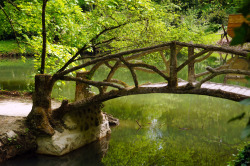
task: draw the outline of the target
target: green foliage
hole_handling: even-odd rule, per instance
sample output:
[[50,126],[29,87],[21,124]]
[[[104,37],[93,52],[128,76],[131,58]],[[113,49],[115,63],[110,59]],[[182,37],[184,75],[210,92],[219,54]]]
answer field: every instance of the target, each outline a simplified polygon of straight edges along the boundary
[[245,149],[240,150],[240,151],[237,155],[237,156],[236,160],[234,160],[228,164],[231,166],[246,166],[250,165],[250,145],[248,145],[243,148]]
[[14,53],[19,52],[19,49],[17,44],[16,41],[12,40],[7,40],[9,41],[0,41],[0,54],[3,53],[10,53],[10,52]]
[[[215,98],[201,96],[179,95],[169,94],[165,95],[157,94],[149,94],[147,95],[139,95],[119,98],[105,102],[105,111],[114,115],[119,118],[121,122],[120,126],[112,130],[112,138],[109,145],[109,149],[106,155],[102,160],[104,164],[109,165],[186,165],[226,165],[225,163],[235,157],[230,154],[237,152],[237,148],[245,145],[238,136],[240,134],[240,130],[245,124],[245,119],[236,124],[227,124],[227,119],[233,115],[237,114],[236,110],[240,109],[245,111],[248,107],[243,106],[238,103]],[[137,125],[136,120],[143,126],[139,131]]]
[[242,44],[248,42],[246,41],[250,41],[250,27],[247,23],[243,23],[239,28],[235,28],[234,30],[235,34],[235,36],[232,40],[230,44],[231,45],[233,46],[236,45]]
[[[250,27],[247,23],[243,23],[240,28],[235,28],[235,37],[233,38],[231,43],[229,44],[232,45],[237,45],[245,43],[250,41]],[[244,17],[248,18],[246,16],[250,14],[250,9],[249,11],[250,5],[250,1],[245,1],[241,7],[238,11],[244,15]],[[250,18],[247,19],[250,21]]]

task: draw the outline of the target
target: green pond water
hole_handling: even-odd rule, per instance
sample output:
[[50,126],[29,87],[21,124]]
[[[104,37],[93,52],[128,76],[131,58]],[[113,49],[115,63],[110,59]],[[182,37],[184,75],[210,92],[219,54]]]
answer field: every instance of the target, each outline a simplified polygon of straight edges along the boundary
[[[120,126],[112,128],[112,133],[110,137],[77,150],[61,157],[55,157],[32,154],[21,156],[4,163],[5,166],[14,165],[34,165],[59,166],[63,165],[68,166],[95,165],[129,165],[133,166],[140,165],[171,165],[182,166],[205,165],[203,166],[226,165],[230,161],[236,158],[233,156],[250,141],[247,139],[241,139],[241,131],[245,126],[248,119],[227,123],[229,119],[243,112],[249,113],[250,107],[241,105],[236,102],[212,97],[195,95],[155,94],[148,94],[123,97],[107,101],[103,110],[120,119]],[[34,74],[34,71],[31,59],[24,63],[17,59],[0,61],[0,85],[1,89],[16,90],[32,90],[33,80],[30,76]],[[70,83],[63,86],[57,86],[53,92],[54,97],[74,99],[74,84]],[[140,82],[163,82],[162,78],[156,76],[152,74],[139,76]],[[115,77],[121,78],[132,85],[132,81],[127,70],[120,70]],[[102,69],[98,71],[94,80],[100,80],[104,78],[107,73],[106,69]],[[224,79],[223,77],[213,80],[218,82]],[[186,78],[185,71],[180,77]]]

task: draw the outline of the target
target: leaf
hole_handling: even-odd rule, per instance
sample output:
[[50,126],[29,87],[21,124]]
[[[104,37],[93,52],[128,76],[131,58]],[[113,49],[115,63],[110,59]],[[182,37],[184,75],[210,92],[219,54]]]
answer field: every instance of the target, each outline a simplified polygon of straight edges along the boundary
[[249,14],[250,14],[250,10],[249,12],[250,6],[250,1],[245,1],[241,8],[240,7],[239,12],[243,14],[245,17]]
[[248,35],[249,28],[250,28],[248,24],[244,22],[240,27],[236,28],[234,28],[235,37],[233,38],[231,43],[229,44],[232,46],[245,43],[248,39],[249,38]]
[[243,117],[244,119],[245,113],[244,111],[243,113],[235,117],[231,118],[228,122],[229,123],[236,120],[241,120]]
[[240,104],[245,105],[250,105],[250,98],[246,98],[248,99],[245,99],[239,102]]
[[[250,136],[250,125],[248,124],[246,127],[247,128],[243,128],[245,129],[241,132],[241,137],[242,139],[246,138]],[[250,121],[248,122],[249,124],[250,123]]]
[[60,87],[62,84],[61,82],[57,82],[56,85]]
[[245,78],[249,83],[250,81],[250,77],[248,76],[246,76]]

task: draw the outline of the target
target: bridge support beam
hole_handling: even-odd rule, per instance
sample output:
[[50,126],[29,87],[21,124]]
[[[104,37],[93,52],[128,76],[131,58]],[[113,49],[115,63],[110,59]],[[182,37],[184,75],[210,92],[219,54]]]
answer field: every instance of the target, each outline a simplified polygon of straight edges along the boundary
[[[82,83],[78,82],[76,82],[75,100],[75,101],[79,101],[87,98],[93,95],[93,94],[90,90],[90,86],[87,84]],[[84,72],[78,72],[76,73],[76,77],[79,77],[84,79],[88,79],[87,76],[87,74],[90,72],[86,71]]]
[[[188,66],[188,82],[190,83],[195,82],[196,78],[195,80],[195,74],[194,61],[193,61],[189,63]],[[194,47],[188,47],[188,58],[191,58],[194,54]]]
[[[54,155],[59,156],[63,155],[83,146],[92,142],[100,139],[106,136],[111,132],[107,115],[101,111],[102,103],[93,103],[95,102],[89,104],[84,107],[80,107],[74,106],[76,107],[67,110],[67,104],[58,108],[58,112],[65,113],[62,117],[61,121],[63,128],[59,131],[56,130],[54,135],[50,137],[38,137],[37,142],[38,146],[37,153],[44,154]],[[76,90],[75,97],[76,101],[80,103],[82,102],[92,95],[89,85],[80,82],[76,82]],[[86,78],[88,72],[81,72],[77,73],[77,77],[80,77],[84,79],[88,79]]]
[[170,46],[171,53],[170,54],[170,79],[168,83],[168,87],[171,88],[176,88],[178,86],[177,71],[177,64],[176,43],[174,42],[172,42]]

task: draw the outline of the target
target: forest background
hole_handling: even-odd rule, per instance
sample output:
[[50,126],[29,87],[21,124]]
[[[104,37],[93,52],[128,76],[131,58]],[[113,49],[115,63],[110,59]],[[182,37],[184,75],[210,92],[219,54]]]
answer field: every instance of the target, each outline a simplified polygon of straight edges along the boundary
[[[77,51],[82,50],[79,54],[87,56],[102,56],[107,54],[161,43],[175,40],[180,41],[207,44],[214,44],[214,38],[219,39],[220,37],[216,32],[221,29],[222,25],[227,25],[228,15],[236,13],[239,8],[243,5],[244,0],[154,0],[139,0],[135,1],[127,0],[51,0],[47,2],[46,17],[47,41],[47,51],[50,58],[46,58],[46,73],[53,73],[58,70],[60,65],[55,65],[55,61],[58,64],[63,64],[69,60]],[[42,6],[42,0],[4,0],[0,2],[1,13],[0,11],[0,53],[30,53],[35,55],[35,66],[40,72],[40,66],[42,46],[42,24],[41,20]],[[157,57],[153,55],[144,60],[157,62]],[[73,62],[69,67],[76,65]]]

